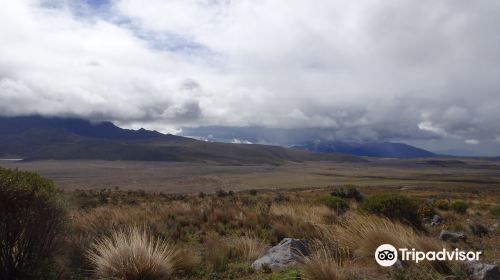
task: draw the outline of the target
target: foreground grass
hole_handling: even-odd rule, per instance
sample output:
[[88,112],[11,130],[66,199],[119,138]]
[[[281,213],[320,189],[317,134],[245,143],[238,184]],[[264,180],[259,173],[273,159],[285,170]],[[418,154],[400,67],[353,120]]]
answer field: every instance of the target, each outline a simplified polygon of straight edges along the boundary
[[[420,202],[443,199],[451,204],[456,200],[464,201],[468,207],[464,213],[459,213],[450,208],[445,210],[432,206],[434,211],[443,217],[443,222],[438,226],[418,228],[396,219],[394,220],[360,211],[356,199],[345,198],[348,210],[331,208],[324,204],[324,195],[329,195],[332,188],[289,192],[250,192],[236,193],[221,191],[209,195],[201,193],[191,196],[116,190],[78,191],[66,194],[72,205],[71,231],[67,234],[65,250],[60,257],[61,275],[66,279],[93,279],[107,277],[118,279],[342,279],[439,279],[451,274],[467,279],[468,275],[458,263],[423,263],[419,265],[404,264],[404,268],[380,268],[375,262],[372,255],[377,246],[384,243],[424,250],[436,250],[450,245],[441,243],[437,237],[441,229],[462,230],[470,237],[467,242],[451,245],[466,249],[479,249],[485,252],[484,261],[495,263],[500,260],[500,240],[498,231],[480,237],[475,235],[465,224],[466,219],[471,219],[487,225],[498,223],[496,212],[498,197],[475,194],[471,200],[468,194],[455,193],[456,197],[448,201],[443,189],[400,191],[419,198]],[[251,266],[252,262],[284,237],[305,238],[309,240],[311,254],[296,266],[281,272],[272,273],[266,269],[255,271]],[[374,195],[375,190],[361,188],[365,196]],[[131,255],[137,263],[130,263]]]

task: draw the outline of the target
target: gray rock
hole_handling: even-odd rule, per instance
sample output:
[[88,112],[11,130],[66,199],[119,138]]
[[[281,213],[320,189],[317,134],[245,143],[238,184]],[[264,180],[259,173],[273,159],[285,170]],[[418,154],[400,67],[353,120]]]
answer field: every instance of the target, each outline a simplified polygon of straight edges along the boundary
[[486,264],[478,262],[469,262],[468,264],[468,268],[471,275],[473,279],[482,280],[499,280],[500,278],[500,274],[498,266],[493,264]]
[[492,225],[488,228],[490,232],[494,232],[498,230],[500,228],[500,224],[496,223]]
[[444,241],[459,242],[457,241],[463,240],[461,241],[466,241],[466,235],[463,233],[458,233],[450,231],[444,230],[442,230],[439,236],[440,239]]
[[279,244],[271,248],[261,257],[254,261],[252,265],[253,269],[261,269],[264,264],[270,267],[272,271],[279,271],[289,266],[294,265],[301,261],[303,257],[308,256],[307,245],[308,244],[307,240],[303,239],[284,238]]
[[442,217],[436,214],[435,214],[432,219],[431,221],[437,224],[442,222]]

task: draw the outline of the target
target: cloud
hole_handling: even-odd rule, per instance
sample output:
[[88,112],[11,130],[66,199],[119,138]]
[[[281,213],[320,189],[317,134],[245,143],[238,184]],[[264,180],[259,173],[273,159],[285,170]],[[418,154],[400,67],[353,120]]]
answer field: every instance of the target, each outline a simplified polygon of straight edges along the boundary
[[499,33],[495,30],[499,23],[500,2],[488,0],[470,2],[464,0],[424,1],[343,0],[314,2],[308,1],[153,0],[146,2],[138,0],[94,1],[47,1],[41,2],[22,0],[5,3],[0,15],[0,115],[34,114],[79,116],[94,119],[107,119],[132,127],[142,126],[174,132],[182,127],[217,126],[256,126],[293,129],[318,128],[336,138],[368,140],[417,139],[429,141],[441,139],[495,142],[500,130],[498,125],[500,100]]
[[472,145],[476,145],[480,143],[481,142],[475,139],[468,139],[464,141],[466,142],[464,143]]

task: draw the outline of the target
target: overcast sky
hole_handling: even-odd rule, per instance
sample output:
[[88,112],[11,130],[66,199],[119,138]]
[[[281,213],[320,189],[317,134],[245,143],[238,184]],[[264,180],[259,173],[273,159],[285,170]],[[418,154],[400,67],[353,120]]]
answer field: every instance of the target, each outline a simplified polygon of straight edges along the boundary
[[293,0],[121,0],[112,1],[4,0],[0,12],[0,115],[34,114],[83,117],[95,120],[109,120],[126,127],[155,129],[165,132],[179,132],[182,127],[213,126],[259,126],[277,128],[315,128],[329,131],[336,140],[380,141],[402,141],[433,150],[453,150],[480,155],[500,154],[500,0],[422,0],[416,1],[394,0],[297,1]]

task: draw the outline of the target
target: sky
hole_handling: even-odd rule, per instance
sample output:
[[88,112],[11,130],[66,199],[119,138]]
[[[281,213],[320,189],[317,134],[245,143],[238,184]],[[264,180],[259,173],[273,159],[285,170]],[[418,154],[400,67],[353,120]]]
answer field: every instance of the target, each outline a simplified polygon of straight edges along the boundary
[[352,141],[397,141],[416,145],[433,151],[469,155],[500,155],[500,16],[500,2],[495,0],[419,0],[338,0],[328,1],[290,0],[20,0],[14,1],[2,0],[0,12],[0,116],[32,115],[80,117],[96,121],[109,120],[123,127],[156,129],[163,132],[201,134],[209,127],[217,127],[239,139],[241,128],[261,128],[266,131],[298,131],[312,138]]

